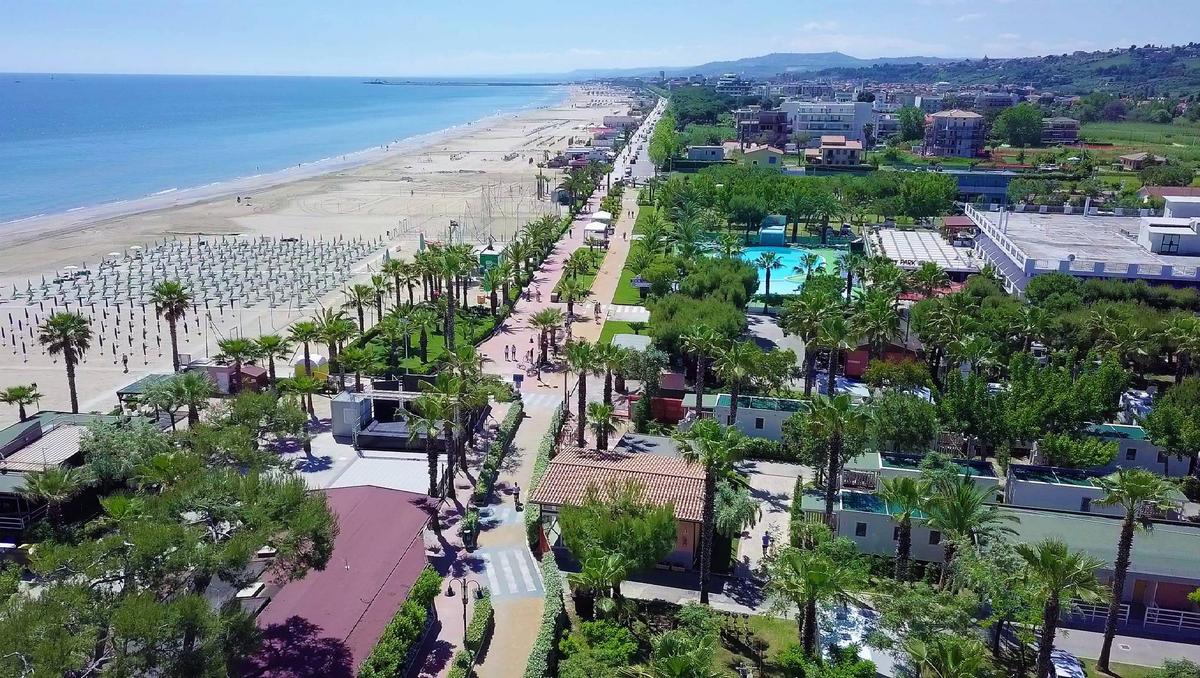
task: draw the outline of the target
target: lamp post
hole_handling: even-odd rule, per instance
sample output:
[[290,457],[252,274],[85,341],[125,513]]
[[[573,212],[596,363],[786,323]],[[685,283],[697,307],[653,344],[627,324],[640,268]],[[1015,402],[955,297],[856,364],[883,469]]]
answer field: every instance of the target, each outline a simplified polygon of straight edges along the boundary
[[477,600],[483,598],[483,588],[478,581],[463,576],[449,578],[446,593],[447,598],[455,596],[455,583],[458,582],[461,596],[463,616],[463,646],[466,650],[466,639],[468,620],[468,606],[469,602],[468,597],[472,585],[474,586],[475,596]]

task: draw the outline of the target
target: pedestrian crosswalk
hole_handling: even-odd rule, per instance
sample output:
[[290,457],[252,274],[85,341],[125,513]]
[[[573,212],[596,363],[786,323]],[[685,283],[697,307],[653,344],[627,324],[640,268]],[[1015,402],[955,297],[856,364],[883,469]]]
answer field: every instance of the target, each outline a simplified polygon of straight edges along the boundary
[[480,509],[480,518],[486,523],[493,526],[508,523],[516,523],[522,521],[521,515],[512,505],[495,505],[484,507]]
[[483,575],[493,598],[499,598],[517,596],[536,596],[545,595],[539,565],[526,547],[518,547],[481,549],[474,554],[481,562]]
[[636,305],[628,305],[606,304],[602,306],[602,311],[607,319],[628,322],[648,322],[649,318],[649,311],[644,306]]
[[537,392],[522,392],[521,397],[526,410],[539,409],[549,410],[561,406],[563,402],[563,396],[559,393]]

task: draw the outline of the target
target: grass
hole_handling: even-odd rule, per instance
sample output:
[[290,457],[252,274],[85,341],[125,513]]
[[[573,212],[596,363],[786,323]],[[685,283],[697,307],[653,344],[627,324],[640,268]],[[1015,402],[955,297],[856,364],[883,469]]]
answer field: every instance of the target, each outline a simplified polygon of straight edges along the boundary
[[[1112,663],[1111,667],[1115,675],[1121,678],[1147,678],[1155,670],[1150,667],[1139,666],[1116,663]],[[1081,659],[1089,678],[1108,678],[1108,674],[1101,673],[1095,669],[1096,660],[1092,659]]]
[[644,301],[641,297],[640,291],[632,285],[632,280],[635,276],[634,271],[627,265],[622,271],[613,298],[612,303],[618,305],[634,305],[639,306],[644,305]]
[[[772,660],[788,646],[799,643],[798,629],[794,620],[762,616],[751,616],[747,622],[752,635],[751,642],[764,649],[765,660],[763,676],[783,676]],[[754,665],[754,657],[749,653],[735,652],[723,643],[718,646],[714,667],[726,671],[736,671],[738,666],[747,663]]]
[[1144,151],[1183,161],[1200,161],[1200,124],[1147,123],[1141,122],[1099,122],[1082,125],[1080,135],[1086,142],[1114,145],[1114,156],[1129,152]]
[[[607,255],[607,250],[597,250],[597,265],[588,272],[579,274],[575,279],[579,281],[584,288],[590,291],[594,281]],[[562,283],[569,278],[563,276],[553,290],[558,291]]]
[[[631,323],[620,321],[605,321],[597,343],[610,343],[615,335],[620,334],[639,334],[639,332],[635,332]],[[640,330],[640,334],[645,335],[647,328],[643,326]]]
[[[434,365],[445,352],[445,337],[440,331],[427,333],[428,343],[427,355],[430,361],[422,362],[420,354],[419,332],[413,334],[410,342],[409,357],[405,360],[402,346],[397,346],[398,367],[417,373],[428,373],[430,367]],[[478,317],[474,324],[470,344],[476,344],[495,326],[495,319],[488,314]],[[466,338],[462,334],[467,326],[463,314],[458,313],[455,328],[458,345],[464,345]],[[387,346],[376,338],[371,343],[378,345],[382,355],[386,356]]]

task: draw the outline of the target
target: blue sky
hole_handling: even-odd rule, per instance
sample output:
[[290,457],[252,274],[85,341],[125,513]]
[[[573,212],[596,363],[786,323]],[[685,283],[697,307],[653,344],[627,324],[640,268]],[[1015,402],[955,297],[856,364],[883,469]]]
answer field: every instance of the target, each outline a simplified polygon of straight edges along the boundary
[[551,73],[580,68],[682,66],[780,51],[840,51],[859,57],[928,55],[937,56],[1019,56],[1150,43],[1171,44],[1200,39],[1199,0],[824,0],[712,0],[573,2],[538,0],[424,0],[9,0],[0,4],[0,72],[204,73],[348,75],[445,75]]

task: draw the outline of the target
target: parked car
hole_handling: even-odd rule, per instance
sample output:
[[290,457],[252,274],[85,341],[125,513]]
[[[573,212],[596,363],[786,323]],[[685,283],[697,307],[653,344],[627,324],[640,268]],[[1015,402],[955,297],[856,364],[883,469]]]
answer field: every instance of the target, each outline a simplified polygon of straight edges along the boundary
[[1056,649],[1051,652],[1051,659],[1054,669],[1056,678],[1088,678],[1082,664],[1076,656],[1066,651]]

